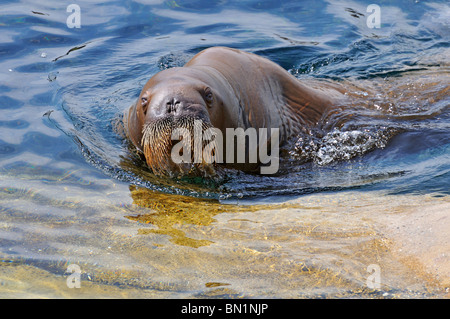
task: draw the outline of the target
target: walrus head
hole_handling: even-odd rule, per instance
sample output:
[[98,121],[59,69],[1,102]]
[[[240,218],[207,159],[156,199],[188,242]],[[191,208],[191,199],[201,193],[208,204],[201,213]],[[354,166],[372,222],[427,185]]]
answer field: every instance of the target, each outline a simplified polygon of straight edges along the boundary
[[[214,166],[211,158],[212,154],[203,151],[204,146],[208,143],[208,139],[214,140],[209,129],[213,128],[208,111],[215,102],[215,97],[211,88],[200,81],[194,81],[189,78],[166,76],[163,81],[158,81],[156,75],[154,80],[149,82],[143,89],[135,106],[137,119],[140,124],[141,132],[136,132],[138,137],[137,143],[143,152],[148,165],[156,175],[167,175],[171,176],[188,175],[198,175],[207,176],[214,175]],[[174,153],[177,158],[184,157],[181,162],[174,159]],[[173,152],[175,147],[179,142],[182,147],[177,147],[177,152]],[[186,157],[184,152],[188,152],[190,156]],[[200,161],[197,154],[201,154]]]

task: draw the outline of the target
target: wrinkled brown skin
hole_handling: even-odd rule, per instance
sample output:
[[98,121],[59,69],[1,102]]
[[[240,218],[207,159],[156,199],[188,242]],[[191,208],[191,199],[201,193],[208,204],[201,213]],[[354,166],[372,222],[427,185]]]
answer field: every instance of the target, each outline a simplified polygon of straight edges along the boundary
[[[303,127],[307,128],[316,125],[326,110],[335,105],[345,98],[342,89],[336,85],[326,82],[303,83],[277,64],[267,59],[254,54],[234,49],[222,47],[213,47],[202,51],[193,57],[185,66],[163,70],[152,77],[143,88],[137,101],[124,116],[128,135],[133,143],[139,150],[143,149],[141,142],[144,124],[159,113],[152,110],[152,99],[160,99],[165,96],[176,94],[200,104],[199,96],[194,93],[206,87],[210,87],[213,94],[213,101],[209,104],[203,103],[213,126],[220,129],[225,137],[225,128],[232,128],[280,128],[280,147],[290,137],[298,134]],[[145,113],[140,102],[143,96],[149,100],[148,108]],[[244,170],[251,170],[256,169],[254,165],[239,167]]]

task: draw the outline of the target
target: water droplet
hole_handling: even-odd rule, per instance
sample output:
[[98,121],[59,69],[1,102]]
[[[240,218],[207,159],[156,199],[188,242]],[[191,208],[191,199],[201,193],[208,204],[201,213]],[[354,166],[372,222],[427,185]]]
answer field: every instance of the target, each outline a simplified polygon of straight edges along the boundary
[[59,75],[59,72],[52,72],[50,73],[49,73],[48,77],[48,81],[52,82],[52,81],[56,80],[57,76],[58,73]]
[[46,58],[47,56],[48,55],[44,52],[42,52],[40,56],[43,58]]

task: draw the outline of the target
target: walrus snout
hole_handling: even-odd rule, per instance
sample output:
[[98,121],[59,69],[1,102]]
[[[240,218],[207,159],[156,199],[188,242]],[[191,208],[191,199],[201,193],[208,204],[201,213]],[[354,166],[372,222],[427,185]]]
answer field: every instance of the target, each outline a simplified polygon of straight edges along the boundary
[[[200,130],[200,140],[202,132],[212,126],[206,103],[201,94],[197,90],[182,88],[175,86],[159,90],[157,89],[152,92],[144,90],[142,95],[141,104],[144,116],[144,121],[141,141],[142,149],[148,165],[156,175],[185,175],[190,173],[200,167],[202,162],[195,161],[193,156],[195,145],[202,145],[203,141],[197,141]],[[182,149],[175,152],[172,151],[174,147],[182,146]],[[183,162],[177,161],[179,157],[183,157]]]

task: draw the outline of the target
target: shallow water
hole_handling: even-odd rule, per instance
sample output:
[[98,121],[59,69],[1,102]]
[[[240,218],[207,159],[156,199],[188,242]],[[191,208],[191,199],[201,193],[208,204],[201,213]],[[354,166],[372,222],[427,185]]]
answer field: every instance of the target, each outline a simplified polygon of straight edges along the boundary
[[[241,1],[222,4],[206,1],[169,1],[81,2],[81,29],[68,29],[66,6],[56,1],[2,3],[0,50],[0,258],[0,296],[57,297],[277,297],[438,297],[445,293],[441,283],[428,274],[427,266],[410,260],[418,256],[397,254],[398,243],[384,230],[385,216],[402,216],[437,205],[448,211],[450,160],[449,109],[449,8],[445,1],[429,3],[403,1],[380,3],[382,24],[378,30],[366,27],[367,2],[339,1],[300,2],[296,1]],[[228,179],[213,181],[193,179],[175,180],[154,177],[140,159],[131,156],[126,141],[113,129],[121,113],[133,103],[146,81],[159,70],[182,65],[200,50],[217,44],[254,52],[275,61],[304,82],[313,79],[337,81],[348,87],[353,103],[325,117],[317,130],[293,139],[285,152],[279,174],[267,177],[228,171]],[[67,289],[66,282],[68,264],[80,265],[83,289]],[[377,264],[382,270],[381,289],[371,289],[366,284],[368,265]],[[446,235],[443,244],[432,248],[448,256]]]

